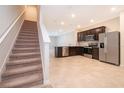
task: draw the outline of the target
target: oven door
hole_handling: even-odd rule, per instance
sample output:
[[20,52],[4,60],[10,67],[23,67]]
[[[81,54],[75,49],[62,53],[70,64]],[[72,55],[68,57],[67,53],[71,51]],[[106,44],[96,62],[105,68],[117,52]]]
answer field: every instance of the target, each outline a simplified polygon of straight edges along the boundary
[[85,47],[84,50],[84,56],[90,58],[92,58],[92,47]]

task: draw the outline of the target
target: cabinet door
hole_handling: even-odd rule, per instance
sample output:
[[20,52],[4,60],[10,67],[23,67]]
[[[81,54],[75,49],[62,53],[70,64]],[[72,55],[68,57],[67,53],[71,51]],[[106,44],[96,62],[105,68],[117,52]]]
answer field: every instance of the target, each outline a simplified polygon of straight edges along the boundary
[[82,51],[83,53],[82,48],[83,47],[77,47],[75,48],[76,54],[77,55],[82,55]]

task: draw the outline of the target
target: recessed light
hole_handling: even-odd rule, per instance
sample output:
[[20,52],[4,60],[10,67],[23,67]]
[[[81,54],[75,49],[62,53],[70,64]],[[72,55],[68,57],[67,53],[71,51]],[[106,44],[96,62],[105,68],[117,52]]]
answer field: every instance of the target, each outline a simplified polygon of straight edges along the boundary
[[115,11],[116,9],[117,8],[113,7],[112,6],[111,11]]
[[72,14],[71,17],[74,18],[75,18],[75,14]]
[[81,26],[79,25],[77,25],[77,28],[81,28]]
[[60,24],[63,25],[65,24],[62,20]]
[[89,21],[92,23],[95,21],[92,19]]

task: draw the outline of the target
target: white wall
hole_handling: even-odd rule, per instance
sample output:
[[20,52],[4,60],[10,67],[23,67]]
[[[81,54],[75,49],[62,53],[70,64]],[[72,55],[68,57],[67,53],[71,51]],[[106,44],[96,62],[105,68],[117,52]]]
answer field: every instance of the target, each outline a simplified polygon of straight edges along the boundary
[[1,5],[0,8],[0,38],[2,36],[7,29],[12,23],[20,14],[24,9],[24,7],[22,6],[9,6]]
[[120,40],[121,46],[120,45],[121,54],[121,66],[124,66],[124,11],[120,13],[120,32],[121,36],[120,34],[121,42]]
[[75,46],[77,41],[77,33],[74,31],[70,32],[62,33],[56,36],[50,36],[51,41],[50,46],[50,56],[53,57],[55,56],[55,47],[58,46]]
[[[0,6],[0,36],[1,34],[0,41],[1,41],[0,44],[0,75],[3,69],[3,67],[4,67],[10,52],[11,52],[11,50],[16,39],[16,35],[17,36],[20,29],[22,23],[24,19],[24,14],[22,15],[20,14],[24,13],[23,10],[24,12],[24,7],[22,6]],[[21,17],[17,20],[17,22],[12,26],[12,25],[19,16]],[[2,39],[5,34],[6,33],[7,33],[8,31],[8,34],[3,38],[5,39]],[[8,27],[11,26],[13,27],[11,29]]]
[[69,32],[58,36],[57,39],[57,46],[70,46],[73,45],[71,46],[76,45],[77,39],[77,32],[75,31],[71,31],[73,32]]
[[55,36],[50,36],[51,43],[50,44],[50,56],[54,57],[55,55],[55,46],[57,46],[57,37]]
[[31,21],[37,21],[37,7],[32,5],[33,6],[26,6],[25,12],[26,11],[25,15],[25,19]]
[[81,31],[83,31],[97,27],[102,26],[106,26],[108,32],[109,30],[110,32],[113,31],[120,31],[120,21],[119,17],[117,17],[109,20],[106,20],[106,21],[94,24],[85,28],[82,28]]

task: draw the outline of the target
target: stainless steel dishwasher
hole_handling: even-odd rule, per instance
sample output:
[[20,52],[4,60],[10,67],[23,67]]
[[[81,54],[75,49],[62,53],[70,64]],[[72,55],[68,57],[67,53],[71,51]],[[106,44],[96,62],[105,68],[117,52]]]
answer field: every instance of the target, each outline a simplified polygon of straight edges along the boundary
[[63,47],[62,50],[62,56],[69,56],[69,48],[67,47]]

